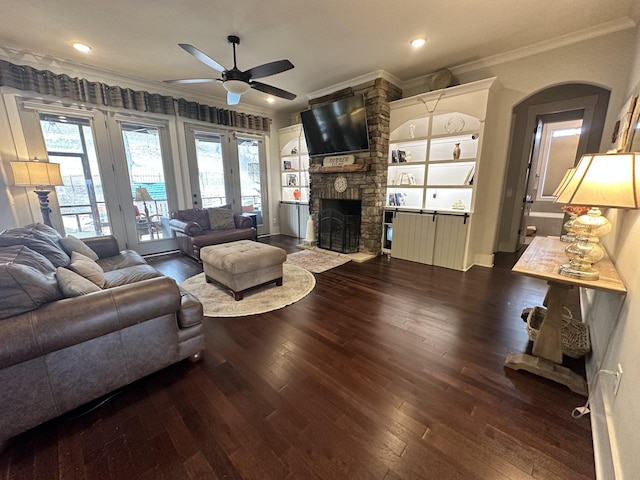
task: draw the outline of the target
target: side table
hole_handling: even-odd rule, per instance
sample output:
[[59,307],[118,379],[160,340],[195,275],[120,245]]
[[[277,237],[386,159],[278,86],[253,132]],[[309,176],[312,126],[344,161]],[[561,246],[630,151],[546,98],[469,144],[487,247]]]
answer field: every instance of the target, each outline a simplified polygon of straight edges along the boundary
[[534,342],[532,355],[521,353],[510,353],[505,360],[505,366],[517,370],[524,370],[565,385],[573,391],[586,396],[588,391],[586,382],[582,377],[562,365],[562,318],[564,302],[569,290],[575,286],[603,290],[626,295],[626,289],[607,255],[596,266],[600,274],[600,280],[590,281],[566,277],[559,274],[559,267],[569,260],[563,252],[567,244],[560,241],[558,237],[536,237],[527,248],[512,270],[513,272],[546,280],[549,286],[546,298],[547,312]]

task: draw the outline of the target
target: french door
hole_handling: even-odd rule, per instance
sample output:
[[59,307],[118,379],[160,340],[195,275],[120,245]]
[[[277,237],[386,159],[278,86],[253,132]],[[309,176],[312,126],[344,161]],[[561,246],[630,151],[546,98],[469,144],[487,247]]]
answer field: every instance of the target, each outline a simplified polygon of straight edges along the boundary
[[194,208],[203,208],[230,205],[235,214],[243,213],[251,217],[255,222],[259,235],[268,233],[269,217],[266,184],[266,162],[264,144],[262,137],[209,130],[198,126],[186,125],[187,152],[190,176],[190,187],[192,194],[192,204]]
[[80,237],[87,237],[114,234],[124,247],[134,249],[143,255],[176,249],[169,227],[170,210],[178,205],[167,128],[163,122],[122,116],[113,113],[93,112],[87,116],[57,113],[39,112],[38,119],[49,161],[60,164],[64,185],[56,187],[55,208],[64,233]]

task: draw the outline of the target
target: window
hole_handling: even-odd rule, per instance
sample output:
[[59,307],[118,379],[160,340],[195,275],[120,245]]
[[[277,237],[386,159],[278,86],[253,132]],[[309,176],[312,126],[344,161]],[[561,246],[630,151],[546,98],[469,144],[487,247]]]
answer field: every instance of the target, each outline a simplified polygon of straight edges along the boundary
[[40,124],[50,162],[59,163],[64,185],[55,187],[64,227],[65,233],[83,237],[111,234],[109,218],[106,208],[91,124],[89,119],[60,115],[40,114]]

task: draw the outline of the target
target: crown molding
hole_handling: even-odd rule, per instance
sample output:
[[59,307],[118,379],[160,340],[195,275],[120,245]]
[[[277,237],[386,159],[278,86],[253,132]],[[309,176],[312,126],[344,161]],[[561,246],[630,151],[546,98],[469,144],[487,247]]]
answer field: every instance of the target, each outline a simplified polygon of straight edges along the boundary
[[581,42],[636,27],[636,22],[629,17],[622,17],[617,19],[547,40],[525,47],[466,63],[450,68],[453,74],[459,74],[466,73],[480,69],[517,60]]
[[[621,18],[607,22],[575,32],[517,49],[447,68],[455,75],[462,74],[524,58],[591,39],[607,35],[631,28],[635,28],[638,24],[629,17],[621,17]],[[402,82],[398,86],[403,89],[415,89],[428,85],[429,78],[437,72],[431,73]]]
[[380,78],[384,79],[397,86],[402,89],[403,81],[397,77],[384,70],[377,70],[359,76],[307,94],[307,99],[310,100],[328,95],[342,89],[359,85]]

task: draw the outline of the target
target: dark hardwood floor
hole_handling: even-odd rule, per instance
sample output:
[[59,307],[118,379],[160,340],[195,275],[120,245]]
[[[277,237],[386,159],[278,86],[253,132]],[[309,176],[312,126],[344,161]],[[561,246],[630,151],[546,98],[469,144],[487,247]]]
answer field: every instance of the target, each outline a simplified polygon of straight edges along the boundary
[[[350,263],[317,275],[313,293],[295,304],[273,312],[250,317],[205,320],[207,351],[201,363],[182,362],[134,383],[97,408],[81,416],[66,415],[9,440],[0,453],[0,479],[154,479],[459,479],[464,480],[595,479],[590,418],[572,419],[571,410],[586,400],[564,387],[531,374],[504,369],[503,362],[509,351],[522,351],[529,347],[524,322],[519,318],[522,308],[540,304],[547,288],[544,282],[509,272],[515,257],[501,254],[494,268],[473,267],[466,273],[381,257],[362,264]],[[179,282],[202,270],[196,262],[178,255],[150,258],[150,262]],[[261,240],[295,252],[297,240],[286,237],[268,237]]]

